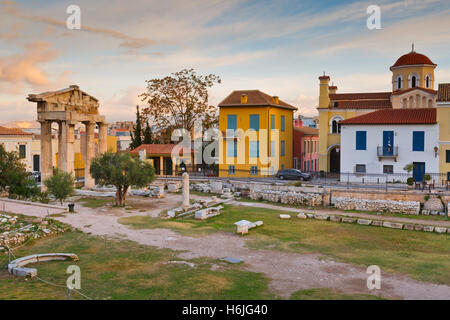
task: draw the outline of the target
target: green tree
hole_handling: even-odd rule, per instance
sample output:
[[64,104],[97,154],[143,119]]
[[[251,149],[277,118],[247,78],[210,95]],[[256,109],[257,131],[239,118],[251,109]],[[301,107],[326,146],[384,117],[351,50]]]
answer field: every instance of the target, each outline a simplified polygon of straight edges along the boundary
[[97,184],[101,186],[108,185],[114,185],[116,189],[115,205],[120,206],[124,206],[126,195],[129,187],[133,185],[139,188],[143,187],[152,182],[155,177],[155,171],[153,167],[150,163],[141,161],[138,157],[133,157],[128,153],[115,153],[107,152],[92,160],[90,167],[90,174],[95,179]]
[[12,173],[9,177],[9,186],[8,191],[9,195],[16,195],[20,199],[28,199],[39,195],[40,191],[34,178],[34,177],[30,176],[27,172],[23,170],[24,171],[19,171]]
[[150,126],[148,121],[147,120],[146,125],[144,132],[144,135],[143,144],[152,144],[154,143],[153,138],[153,134],[151,126]]
[[142,144],[142,121],[140,113],[139,106],[136,106],[136,123],[134,127],[134,132],[130,132],[132,141],[130,145],[130,149],[132,150],[138,147]]
[[59,200],[62,206],[64,200],[68,197],[73,194],[75,190],[74,183],[74,178],[72,174],[56,169],[53,175],[44,181],[44,184],[47,188],[48,193],[52,195],[58,200]]
[[7,152],[4,148],[0,143],[0,191],[6,191],[8,186],[10,186],[12,181],[17,181],[17,178],[21,178],[26,177],[26,171],[24,163],[21,160],[17,152]]

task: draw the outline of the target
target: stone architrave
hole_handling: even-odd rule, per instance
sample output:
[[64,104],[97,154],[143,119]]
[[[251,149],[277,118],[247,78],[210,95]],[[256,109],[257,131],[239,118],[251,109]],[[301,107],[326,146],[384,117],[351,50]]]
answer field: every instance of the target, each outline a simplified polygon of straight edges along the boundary
[[183,208],[188,208],[190,205],[190,200],[189,179],[189,175],[186,171],[182,176],[182,194],[183,198],[182,205]]
[[81,90],[75,84],[68,88],[56,91],[51,91],[38,94],[31,94],[27,97],[28,101],[37,103],[37,121],[41,123],[41,177],[43,181],[51,175],[53,170],[52,147],[52,139],[51,128],[53,121],[59,124],[58,146],[58,167],[63,171],[72,173],[74,170],[74,141],[75,143],[74,131],[75,125],[80,122],[86,124],[86,134],[85,138],[86,146],[82,152],[84,152],[85,169],[85,188],[94,187],[94,182],[89,173],[89,166],[92,159],[95,155],[94,150],[95,139],[94,134],[94,128],[96,124],[99,126],[99,152],[102,153],[107,150],[107,124],[104,116],[100,115],[98,110],[99,104],[97,99]]

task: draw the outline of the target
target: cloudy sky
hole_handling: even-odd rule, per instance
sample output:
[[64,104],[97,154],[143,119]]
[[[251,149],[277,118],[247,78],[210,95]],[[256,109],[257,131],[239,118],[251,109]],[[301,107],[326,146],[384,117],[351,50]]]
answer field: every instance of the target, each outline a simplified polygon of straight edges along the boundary
[[[0,122],[36,119],[35,106],[24,99],[28,94],[63,88],[74,83],[100,100],[102,112],[109,121],[134,119],[135,105],[142,104],[137,95],[143,92],[146,80],[161,77],[185,68],[193,68],[200,74],[214,73],[221,76],[223,82],[211,90],[211,103],[217,104],[233,89],[259,89],[297,106],[302,114],[314,115],[318,97],[318,76],[325,71],[342,92],[377,91],[390,91],[390,67],[399,56],[410,51],[413,40],[416,51],[428,55],[437,66],[436,82],[450,82],[450,6],[448,0],[364,1],[279,0],[275,1],[216,0],[17,0],[0,0]],[[81,30],[70,30],[66,27],[67,7],[74,4],[81,8]],[[366,11],[369,5],[378,5],[381,9],[381,30],[369,30],[366,25],[368,15]]]

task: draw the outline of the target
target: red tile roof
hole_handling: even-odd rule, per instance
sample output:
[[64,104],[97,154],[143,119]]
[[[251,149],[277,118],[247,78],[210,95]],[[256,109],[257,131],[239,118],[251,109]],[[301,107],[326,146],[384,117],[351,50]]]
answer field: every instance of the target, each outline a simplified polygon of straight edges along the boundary
[[390,92],[374,92],[370,93],[346,93],[330,94],[329,96],[330,100],[334,101],[341,100],[389,100],[392,93]]
[[28,133],[19,128],[9,128],[1,126],[0,127],[0,135],[24,135],[31,136],[32,134],[33,133]]
[[[156,155],[171,155],[174,148],[175,148],[176,144],[142,144],[142,145],[132,150],[131,153],[138,154],[140,150],[141,150],[145,149],[147,155],[151,154]],[[183,149],[183,154],[186,153],[193,153],[193,150],[189,149]]]
[[341,109],[379,109],[392,108],[392,105],[390,100],[341,100],[343,101],[338,101],[336,105],[336,108]]
[[411,124],[437,124],[436,115],[436,108],[428,108],[426,109],[385,109],[379,110],[372,112],[359,116],[347,119],[340,122],[341,125],[366,124],[370,125],[373,124],[398,124],[402,125]]
[[400,57],[396,62],[391,68],[408,65],[421,65],[425,64],[430,65],[435,65],[428,57],[422,54],[418,53],[414,51],[412,51]]
[[305,135],[319,136],[319,129],[308,127],[294,127],[294,131],[295,130],[299,132],[301,132]]
[[[238,90],[234,91],[229,95],[221,102],[219,103],[218,107],[232,107],[259,106],[271,106],[276,107],[293,110],[297,110],[297,108],[279,99],[278,104],[274,104],[272,96],[258,90]],[[247,95],[247,104],[241,104],[241,95]]]
[[411,88],[403,90],[398,90],[393,93],[393,95],[399,95],[416,90],[420,90],[426,92],[434,94],[437,94],[437,91],[432,89],[417,87],[413,87],[415,88]]
[[437,101],[442,101],[449,102],[450,100],[450,83],[441,83],[443,84],[439,84],[438,91],[438,96]]

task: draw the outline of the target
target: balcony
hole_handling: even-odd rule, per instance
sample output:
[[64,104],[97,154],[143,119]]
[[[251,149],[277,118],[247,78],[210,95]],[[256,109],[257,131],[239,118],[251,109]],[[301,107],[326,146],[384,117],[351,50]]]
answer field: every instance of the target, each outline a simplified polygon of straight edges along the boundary
[[390,147],[392,146],[378,146],[377,149],[377,155],[380,161],[383,159],[394,159],[396,163],[397,162],[398,154],[398,146]]

